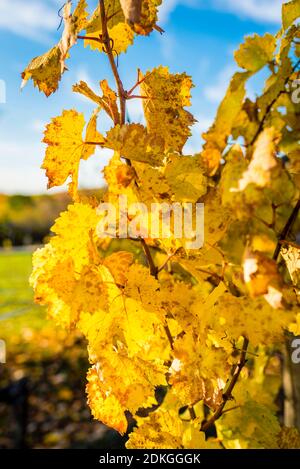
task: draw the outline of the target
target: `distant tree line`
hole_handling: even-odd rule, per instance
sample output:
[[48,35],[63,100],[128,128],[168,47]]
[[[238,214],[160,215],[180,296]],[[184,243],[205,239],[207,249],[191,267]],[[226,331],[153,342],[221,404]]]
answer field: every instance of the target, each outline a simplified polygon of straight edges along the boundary
[[[0,194],[0,246],[19,246],[33,244],[41,244],[46,237],[50,235],[50,229],[54,221],[62,211],[66,209],[71,200],[67,193],[63,193],[27,196],[23,195],[8,195]],[[89,197],[93,196],[100,200],[103,191],[91,191],[83,191],[83,197]]]

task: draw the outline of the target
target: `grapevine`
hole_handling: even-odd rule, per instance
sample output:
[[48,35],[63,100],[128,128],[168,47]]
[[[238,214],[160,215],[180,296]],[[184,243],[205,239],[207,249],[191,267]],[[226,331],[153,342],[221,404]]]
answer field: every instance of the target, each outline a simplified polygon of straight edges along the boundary
[[[164,33],[158,24],[158,9],[162,0],[101,0],[93,13],[89,14],[87,1],[79,0],[73,9],[72,1],[67,1],[62,11],[64,28],[60,42],[43,55],[32,60],[23,73],[23,87],[30,79],[46,97],[57,91],[74,47],[83,44],[108,59],[115,81],[115,90],[103,76],[98,90],[93,90],[83,80],[73,86],[73,91],[86,97],[96,105],[88,122],[76,109],[64,110],[47,125],[44,135],[46,150],[44,164],[49,188],[67,183],[73,202],[54,223],[51,240],[34,254],[31,281],[37,302],[47,306],[50,319],[65,328],[77,328],[85,336],[91,366],[87,376],[88,403],[95,418],[123,434],[128,432],[129,415],[136,422],[127,442],[127,448],[277,448],[300,447],[300,436],[296,429],[287,429],[279,422],[276,401],[281,384],[280,352],[284,349],[287,332],[300,336],[300,247],[298,243],[300,198],[299,101],[293,99],[293,85],[299,76],[300,32],[297,20],[300,15],[300,0],[284,3],[282,9],[282,27],[276,35],[249,36],[234,54],[239,70],[233,76],[213,124],[203,136],[204,144],[195,155],[183,154],[195,119],[187,109],[191,104],[192,78],[185,73],[174,74],[162,65],[150,71],[138,71],[136,81],[128,92],[124,87],[118,64],[137,36]],[[198,248],[190,248],[191,232],[179,238],[171,228],[166,237],[139,236],[116,240],[106,234],[98,203],[110,204],[117,209],[122,195],[131,204],[143,203],[148,209],[154,204],[204,204],[204,244]],[[107,187],[103,200],[83,196],[78,189],[79,162],[92,158],[97,148],[111,150],[111,161],[103,169]],[[145,124],[126,122],[126,106],[129,99],[142,99]],[[261,94],[252,100],[247,96],[246,83],[263,68],[268,75]],[[113,125],[105,134],[99,133],[98,122],[105,113]],[[146,225],[149,216],[139,215],[140,228]]]

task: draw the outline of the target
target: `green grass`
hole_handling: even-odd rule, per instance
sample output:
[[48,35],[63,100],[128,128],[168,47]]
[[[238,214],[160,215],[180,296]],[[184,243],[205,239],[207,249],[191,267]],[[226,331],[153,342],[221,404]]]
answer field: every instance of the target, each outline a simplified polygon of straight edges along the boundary
[[8,251],[0,253],[0,338],[6,338],[8,334],[12,333],[16,334],[24,327],[29,327],[33,329],[40,329],[45,323],[45,314],[44,309],[34,304],[33,299],[33,292],[28,280],[31,272],[32,264],[31,259],[33,255],[29,252]]
[[[6,341],[6,365],[0,364],[0,389],[24,377],[28,378],[29,392],[29,423],[27,430],[26,441],[29,448],[78,448],[95,447],[99,448],[122,444],[122,440],[112,432],[108,432],[103,425],[92,419],[86,402],[85,381],[86,372],[89,366],[85,341],[80,335],[55,326],[54,321],[46,319],[45,309],[33,304],[33,292],[28,282],[31,269],[31,253],[16,251],[0,252],[0,338]],[[14,448],[15,421],[9,406],[0,402],[0,448]]]

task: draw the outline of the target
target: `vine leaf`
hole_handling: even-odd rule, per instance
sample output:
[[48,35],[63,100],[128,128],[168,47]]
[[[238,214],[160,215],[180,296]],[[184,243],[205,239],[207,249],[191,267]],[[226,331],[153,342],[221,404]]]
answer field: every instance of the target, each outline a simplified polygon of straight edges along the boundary
[[263,67],[272,61],[273,56],[276,46],[276,38],[268,33],[263,36],[260,36],[256,34],[251,37],[247,37],[245,43],[241,44],[240,48],[235,52],[235,59],[238,65],[248,71],[253,72],[257,72]]
[[227,144],[227,140],[231,133],[236,119],[241,110],[246,92],[245,87],[246,81],[251,77],[251,72],[236,72],[232,78],[224,98],[219,106],[215,120],[208,132],[204,133],[203,136],[205,142],[201,156],[207,168],[209,175],[213,176],[219,168],[221,162],[222,154]]
[[144,126],[140,124],[125,124],[121,126],[119,124],[109,131],[106,138],[105,146],[118,152],[127,159],[147,163],[153,166],[157,166],[161,164],[163,157],[163,141],[154,135],[149,134]]
[[[51,123],[47,125],[43,141],[47,146],[45,157],[42,168],[46,170],[46,175],[48,178],[48,188],[64,184],[68,177],[71,176],[72,182],[69,188],[74,199],[77,199],[78,177],[79,164],[81,159],[86,160],[94,153],[96,147],[93,142],[103,142],[103,138],[96,129],[97,115],[95,112],[87,126],[85,139],[83,140],[82,135],[85,124],[84,116],[74,110],[64,110],[62,115],[52,119]],[[85,142],[92,142],[92,144]]]
[[298,0],[293,0],[291,1],[283,4],[282,7],[282,19],[283,27],[285,30],[289,28],[300,15],[300,1]]
[[86,10],[87,5],[85,0],[80,0],[72,15],[71,12],[72,1],[68,0],[65,5],[63,11],[64,30],[61,39],[57,45],[44,54],[33,59],[22,73],[22,79],[21,90],[31,78],[35,86],[48,97],[57,90],[62,76],[66,69],[65,62],[69,55],[69,50],[77,41],[77,33],[86,28],[86,22],[88,14]]
[[254,184],[260,187],[265,187],[269,185],[271,181],[272,170],[278,165],[275,156],[275,143],[274,145],[275,132],[275,128],[266,128],[260,135],[256,144],[252,159],[247,169],[243,174],[241,179],[239,181],[238,189],[230,189],[233,191],[242,191],[250,184]]
[[160,66],[149,72],[143,76],[140,72],[141,89],[142,95],[148,98],[143,103],[148,132],[164,140],[165,144],[165,151],[175,151],[181,153],[184,146],[188,138],[192,134],[190,128],[195,122],[194,116],[184,108],[191,106],[191,89],[194,86],[190,77],[186,74],[171,74],[167,67]]

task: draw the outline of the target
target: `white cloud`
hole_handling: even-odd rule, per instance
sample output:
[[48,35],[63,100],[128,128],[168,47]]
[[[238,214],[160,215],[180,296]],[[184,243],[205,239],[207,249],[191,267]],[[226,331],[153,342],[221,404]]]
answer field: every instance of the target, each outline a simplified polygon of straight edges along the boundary
[[[47,43],[55,32],[59,23],[59,19],[57,13],[58,8],[63,4],[62,0],[28,0],[0,0],[0,29],[41,42]],[[181,5],[193,8],[205,8],[210,7],[220,11],[229,12],[237,16],[259,22],[270,23],[279,23],[280,21],[282,0],[210,0],[210,2],[202,0],[165,0],[160,8],[159,15],[159,21],[162,25],[168,22],[170,16],[177,6]]]
[[13,0],[0,0],[0,29],[25,37],[33,39],[44,43],[48,42],[51,36],[51,32],[55,32],[60,20],[57,15],[57,7],[50,7],[45,0],[37,1],[39,0]]
[[164,0],[162,4],[159,9],[159,23],[163,24],[167,23],[172,13],[176,8],[176,7],[180,5],[197,8],[198,4],[198,0]]
[[283,1],[281,0],[237,0],[213,0],[214,7],[223,11],[227,11],[231,13],[244,18],[253,20],[258,22],[271,23],[280,23],[281,19],[281,9]]
[[178,0],[165,0],[162,4],[159,10],[159,22],[162,24],[164,24],[168,22],[170,14],[174,11],[178,4],[183,3],[182,1]]
[[215,82],[210,85],[206,86],[203,91],[205,97],[209,102],[214,103],[220,103],[224,96],[228,87],[231,78],[233,74],[236,69],[233,65],[229,65],[225,67],[225,68],[221,70],[217,77]]
[[159,20],[162,24],[167,23],[172,12],[180,5],[196,8],[212,8],[221,11],[228,12],[245,19],[250,19],[257,22],[271,23],[276,24],[280,23],[281,17],[281,8],[283,1],[281,0],[211,0],[208,2],[204,0],[165,0],[160,9],[159,16]]

